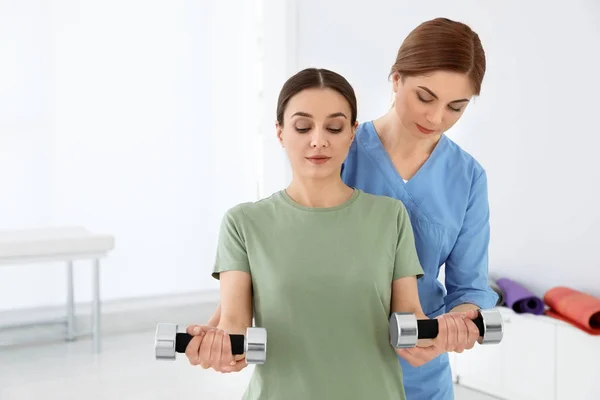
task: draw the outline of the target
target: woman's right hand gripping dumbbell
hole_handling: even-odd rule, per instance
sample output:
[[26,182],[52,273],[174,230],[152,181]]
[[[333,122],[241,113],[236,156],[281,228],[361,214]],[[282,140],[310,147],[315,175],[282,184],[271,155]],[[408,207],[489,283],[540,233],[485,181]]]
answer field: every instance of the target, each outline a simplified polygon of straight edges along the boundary
[[193,336],[186,349],[185,354],[191,365],[199,365],[205,369],[212,368],[217,371],[223,373],[236,372],[240,371],[247,366],[245,355],[232,355],[231,340],[228,333],[224,330],[217,327],[197,325],[191,325],[186,328],[186,332]]

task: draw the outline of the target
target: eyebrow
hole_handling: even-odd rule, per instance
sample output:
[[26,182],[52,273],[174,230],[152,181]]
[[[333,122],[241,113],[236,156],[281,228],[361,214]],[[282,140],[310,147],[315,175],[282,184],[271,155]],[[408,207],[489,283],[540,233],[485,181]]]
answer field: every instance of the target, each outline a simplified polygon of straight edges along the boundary
[[[417,86],[420,88],[424,90],[430,94],[430,95],[436,99],[438,99],[437,95],[429,89],[427,87],[421,86]],[[465,102],[469,102],[469,99],[465,99],[454,100],[449,103]]]
[[[329,118],[342,117],[347,119],[347,117],[344,113],[340,112],[336,112],[338,113],[333,113],[327,116],[327,118]],[[296,113],[292,115],[292,117],[297,116],[301,116],[310,118],[314,118],[313,117],[311,114],[303,112],[296,112]]]

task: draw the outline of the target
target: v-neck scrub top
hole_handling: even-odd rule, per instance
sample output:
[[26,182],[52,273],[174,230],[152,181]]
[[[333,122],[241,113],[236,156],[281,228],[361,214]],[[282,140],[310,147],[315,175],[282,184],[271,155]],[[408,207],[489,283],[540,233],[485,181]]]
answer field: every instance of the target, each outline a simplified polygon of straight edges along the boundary
[[[488,248],[490,237],[488,193],[486,172],[474,158],[446,136],[442,135],[431,155],[414,176],[406,182],[402,179],[385,149],[374,127],[373,121],[360,124],[342,170],[342,178],[347,185],[372,194],[391,197],[402,201],[407,209],[414,233],[417,253],[425,275],[418,281],[419,295],[423,310],[428,317],[433,318],[463,303],[471,303],[485,309],[495,307],[498,296],[488,285]],[[416,369],[399,357],[402,367],[407,398],[411,400],[453,400],[451,374],[447,353]],[[445,264],[445,288],[438,279],[440,267]]]

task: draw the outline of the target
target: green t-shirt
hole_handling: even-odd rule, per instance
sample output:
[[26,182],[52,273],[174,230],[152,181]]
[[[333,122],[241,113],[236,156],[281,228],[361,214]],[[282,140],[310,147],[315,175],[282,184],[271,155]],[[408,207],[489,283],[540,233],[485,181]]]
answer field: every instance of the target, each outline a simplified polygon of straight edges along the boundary
[[328,208],[308,208],[297,203],[283,190],[259,201],[240,204],[230,209],[223,218],[213,276],[218,279],[221,271],[236,270],[248,272],[252,277],[255,325],[267,329],[267,358],[265,364],[256,366],[244,397],[248,400],[364,400],[405,400],[401,367],[389,340],[388,321],[391,307],[392,280],[408,276],[422,276],[423,272],[416,252],[413,233],[406,209],[399,200],[355,190],[351,198],[339,206]]

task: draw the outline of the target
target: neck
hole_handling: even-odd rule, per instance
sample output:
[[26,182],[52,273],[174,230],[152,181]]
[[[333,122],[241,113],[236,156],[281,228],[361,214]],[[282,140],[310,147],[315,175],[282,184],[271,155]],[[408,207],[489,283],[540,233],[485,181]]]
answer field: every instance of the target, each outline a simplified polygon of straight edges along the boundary
[[413,134],[402,124],[395,111],[392,108],[388,113],[376,121],[377,131],[384,146],[390,153],[395,154],[403,158],[409,158],[416,155],[430,155],[442,136],[436,135],[427,136],[423,135],[420,137]]
[[351,197],[354,190],[348,186],[338,176],[330,179],[310,179],[298,177],[294,177],[286,190],[287,194],[295,201],[303,206],[315,208],[325,208],[334,207],[343,203]]

